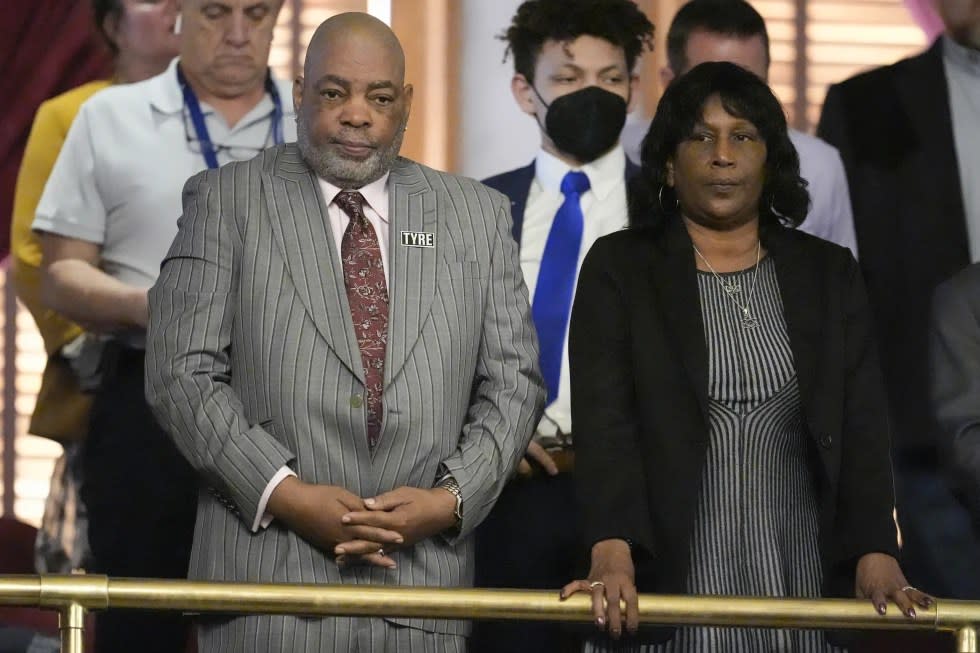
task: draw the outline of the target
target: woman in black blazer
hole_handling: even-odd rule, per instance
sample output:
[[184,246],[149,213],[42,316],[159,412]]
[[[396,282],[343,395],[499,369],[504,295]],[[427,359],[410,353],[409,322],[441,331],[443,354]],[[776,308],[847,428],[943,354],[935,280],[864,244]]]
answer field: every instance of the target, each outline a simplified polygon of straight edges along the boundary
[[[897,563],[897,537],[885,402],[864,290],[856,262],[847,250],[793,229],[805,217],[809,201],[780,104],[765,83],[732,63],[703,63],[668,87],[642,147],[642,169],[631,192],[631,228],[599,240],[588,254],[581,271],[570,328],[572,407],[577,451],[577,477],[591,559],[589,579],[571,582],[562,592],[591,591],[597,624],[614,637],[637,628],[636,592],[779,596],[856,596],[869,598],[882,615],[889,599],[911,618],[916,605],[929,606],[930,597],[908,585]],[[685,628],[667,648],[643,647],[650,651],[832,650],[818,631]],[[619,599],[626,600],[627,613],[620,616]]]

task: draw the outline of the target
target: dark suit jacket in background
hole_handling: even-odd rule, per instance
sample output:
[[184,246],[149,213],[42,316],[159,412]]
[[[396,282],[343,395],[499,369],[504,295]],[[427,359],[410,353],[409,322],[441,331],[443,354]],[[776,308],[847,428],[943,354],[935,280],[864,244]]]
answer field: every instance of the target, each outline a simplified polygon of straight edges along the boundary
[[[484,180],[484,184],[506,195],[511,200],[511,215],[513,223],[512,232],[515,240],[520,244],[522,232],[525,209],[531,186],[535,177],[535,162],[533,161],[526,166],[495,175]],[[626,157],[625,179],[627,182],[638,173],[640,168]]]
[[840,150],[848,177],[861,265],[874,314],[898,451],[930,449],[936,445],[928,402],[927,334],[930,299],[935,286],[970,263],[964,212],[940,38],[925,53],[851,78],[829,88],[817,134]]
[[956,488],[969,505],[975,525],[980,527],[980,264],[973,264],[939,286],[934,295],[930,334],[931,388],[934,413],[939,427],[943,446],[950,462],[956,483]]
[[[608,538],[633,539],[639,592],[685,593],[690,547],[708,435],[708,358],[692,245],[681,220],[672,220],[663,232],[628,230],[597,240],[582,267],[571,323],[570,345],[573,416],[577,451],[576,477],[582,503],[586,545]],[[825,596],[853,596],[853,573],[857,557],[874,551],[897,555],[896,529],[892,516],[894,501],[885,400],[864,288],[856,262],[848,250],[795,230],[774,226],[762,238],[774,262],[800,389],[803,414],[810,441],[819,510],[820,540]]]

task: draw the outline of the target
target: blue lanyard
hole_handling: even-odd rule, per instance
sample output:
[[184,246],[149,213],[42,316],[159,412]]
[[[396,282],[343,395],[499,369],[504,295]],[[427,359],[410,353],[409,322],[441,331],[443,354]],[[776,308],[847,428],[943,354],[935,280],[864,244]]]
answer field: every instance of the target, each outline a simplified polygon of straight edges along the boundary
[[[193,90],[188,83],[179,65],[176,69],[178,82],[181,88],[185,105],[189,113],[199,142],[201,146],[201,152],[209,169],[215,169],[219,167],[217,156],[217,151],[210,136],[200,104]],[[271,122],[271,127],[274,143],[278,145],[284,142],[282,122],[283,114],[281,99],[277,88],[270,75],[267,73],[265,84],[265,89],[272,101],[274,106]]]

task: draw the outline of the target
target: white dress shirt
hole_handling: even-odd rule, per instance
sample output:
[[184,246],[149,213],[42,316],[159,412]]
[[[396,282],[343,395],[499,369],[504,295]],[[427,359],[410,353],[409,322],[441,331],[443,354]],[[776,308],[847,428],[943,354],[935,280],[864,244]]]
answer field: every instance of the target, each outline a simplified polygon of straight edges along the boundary
[[[622,147],[617,146],[600,158],[583,166],[579,170],[588,176],[591,189],[581,196],[580,203],[584,219],[583,232],[576,277],[586,254],[597,239],[625,227],[628,223],[625,178],[626,157]],[[520,264],[529,293],[533,300],[543,253],[554,218],[564,199],[560,189],[562,179],[572,168],[553,155],[541,150],[535,159],[535,177],[530,188],[524,215],[520,249]],[[554,401],[546,407],[544,415],[538,427],[538,435],[553,436],[559,428],[564,433],[572,433],[567,333],[566,331],[558,393]]]
[[[386,280],[386,284],[390,285],[388,260],[389,244],[389,233],[388,172],[380,178],[358,190],[365,199],[363,209],[365,216],[374,229],[378,238]],[[340,257],[343,235],[350,221],[349,216],[333,201],[342,189],[321,178],[317,178],[326,208],[326,213],[334,246]],[[273,516],[265,511],[268,501],[276,487],[285,479],[296,474],[289,467],[281,467],[267,485],[260,499],[252,527],[253,532],[266,527],[272,522]]]
[[959,176],[972,262],[980,262],[980,174],[980,52],[958,44],[947,35],[942,37],[944,71],[947,79],[950,110]]

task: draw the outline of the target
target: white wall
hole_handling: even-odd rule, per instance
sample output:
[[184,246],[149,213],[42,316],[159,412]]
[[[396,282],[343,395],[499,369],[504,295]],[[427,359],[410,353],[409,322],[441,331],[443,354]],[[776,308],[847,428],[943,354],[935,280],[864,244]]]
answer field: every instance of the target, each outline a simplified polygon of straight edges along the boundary
[[[462,19],[460,81],[460,114],[456,147],[457,163],[455,172],[479,179],[525,165],[531,161],[540,146],[539,131],[535,120],[518,109],[510,90],[510,82],[513,75],[513,57],[502,62],[506,44],[495,37],[506,29],[522,0],[461,0]],[[636,126],[640,111],[630,114],[624,135],[624,145],[632,158],[638,161],[638,145],[646,131],[646,122]]]
[[535,121],[518,109],[510,90],[510,81],[513,74],[513,59],[502,62],[506,43],[494,38],[506,29],[521,0],[461,0],[462,18],[460,81],[460,115],[457,144],[457,172],[479,179],[527,164],[533,157],[540,143],[539,134]]

